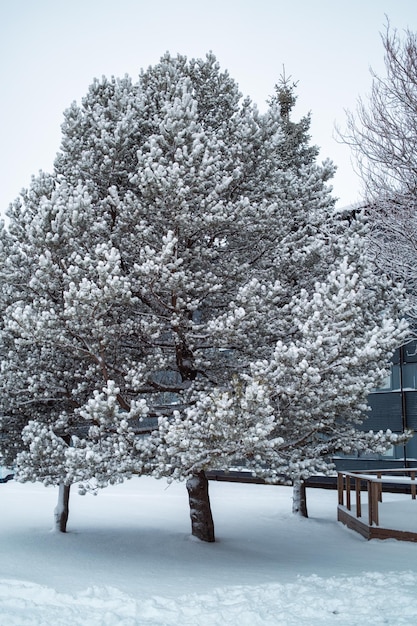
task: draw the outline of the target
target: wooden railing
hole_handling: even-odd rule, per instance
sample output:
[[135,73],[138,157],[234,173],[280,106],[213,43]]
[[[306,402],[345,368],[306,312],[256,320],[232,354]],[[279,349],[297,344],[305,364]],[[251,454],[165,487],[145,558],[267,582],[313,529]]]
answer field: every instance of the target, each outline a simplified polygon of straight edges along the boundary
[[[394,538],[411,541],[417,541],[417,533],[383,528],[379,525],[379,505],[382,500],[383,487],[384,483],[389,489],[389,484],[405,486],[409,489],[412,499],[416,499],[417,487],[416,478],[417,468],[407,469],[400,468],[385,470],[370,470],[365,473],[357,471],[346,472],[338,471],[338,520],[361,534],[368,539],[375,538]],[[368,516],[368,523],[364,522],[362,518],[362,492],[367,493]],[[353,500],[355,511],[352,512]]]

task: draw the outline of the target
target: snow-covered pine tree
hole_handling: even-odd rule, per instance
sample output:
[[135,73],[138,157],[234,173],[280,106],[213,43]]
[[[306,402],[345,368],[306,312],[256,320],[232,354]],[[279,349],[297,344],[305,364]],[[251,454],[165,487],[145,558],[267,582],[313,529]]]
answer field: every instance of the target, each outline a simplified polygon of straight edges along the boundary
[[[338,261],[327,277],[315,283],[311,291],[302,287],[282,309],[282,318],[288,316],[292,327],[291,333],[277,343],[271,359],[253,362],[247,384],[260,383],[268,390],[265,394],[277,420],[277,427],[265,436],[265,453],[258,458],[250,457],[248,465],[252,465],[256,474],[263,477],[269,482],[279,482],[285,475],[294,485],[294,511],[306,515],[305,499],[302,495],[304,481],[313,475],[329,473],[334,468],[332,457],[337,454],[366,453],[383,453],[391,446],[402,442],[410,433],[400,436],[389,432],[377,432],[358,430],[358,426],[366,420],[368,395],[384,374],[394,339],[400,344],[408,327],[393,316],[397,312],[390,305],[394,289],[383,280],[375,280],[375,273],[370,269],[365,248],[365,240],[362,235],[350,248],[346,247],[346,256]],[[278,434],[283,440],[271,448],[268,443],[272,433],[274,439]]]
[[[2,457],[15,466],[22,480],[38,479],[67,486],[74,480],[97,479],[100,485],[129,476],[119,457],[100,453],[119,431],[114,419],[131,424],[148,410],[138,399],[145,399],[151,416],[172,413],[172,403],[189,403],[188,396],[195,387],[201,390],[226,385],[238,363],[231,364],[227,354],[218,350],[207,329],[209,321],[221,313],[246,277],[260,250],[265,257],[274,240],[265,240],[265,222],[270,220],[268,194],[276,182],[276,171],[268,160],[267,137],[272,132],[248,100],[242,101],[235,82],[221,70],[212,54],[202,61],[164,56],[159,65],[142,73],[136,85],[128,79],[95,81],[80,106],[73,104],[65,115],[62,145],[52,176],[41,174],[9,211],[9,227],[1,233],[6,261],[1,269],[3,326],[1,340],[4,354],[1,382]],[[110,388],[119,390],[115,396],[118,410],[112,415],[108,426],[91,418],[90,403]],[[136,451],[129,429],[124,444],[135,472],[143,471],[142,456]],[[100,431],[100,447],[97,443],[97,427]]]
[[[256,364],[273,362],[277,345],[297,340],[297,327],[289,308],[297,294],[312,294],[316,283],[324,283],[346,252],[340,225],[335,236],[334,203],[326,184],[333,171],[331,164],[316,165],[316,149],[309,149],[306,117],[299,128],[282,115],[279,99],[273,98],[268,112],[261,116],[249,100],[242,101],[235,82],[221,70],[212,54],[203,61],[165,55],[159,64],[143,72],[135,84],[128,79],[95,81],[81,105],[73,104],[64,119],[62,148],[52,176],[41,175],[9,212],[9,227],[1,232],[5,262],[0,271],[3,324],[1,335],[3,355],[0,402],[2,431],[1,453],[15,465],[22,480],[35,479],[68,487],[73,482],[101,487],[136,473],[151,472],[176,478],[190,478],[193,532],[207,541],[215,539],[204,472],[239,458],[249,461],[259,431],[265,421],[268,446],[257,444],[257,456],[270,460],[265,451],[274,449],[281,440],[279,416],[268,378],[257,376]],[[140,437],[141,419],[160,417],[160,429],[150,438]],[[380,309],[369,311],[375,327],[381,323]],[[64,507],[58,507],[59,526],[65,517]]]

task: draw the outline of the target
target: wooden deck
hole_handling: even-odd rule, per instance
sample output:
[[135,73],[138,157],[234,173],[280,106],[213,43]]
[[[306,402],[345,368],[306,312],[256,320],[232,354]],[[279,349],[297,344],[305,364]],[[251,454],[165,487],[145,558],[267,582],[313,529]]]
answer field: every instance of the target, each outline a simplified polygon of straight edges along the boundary
[[[417,542],[417,530],[407,530],[396,528],[395,520],[391,517],[390,522],[392,527],[386,527],[380,522],[384,483],[389,489],[389,484],[398,483],[409,487],[412,500],[416,500],[416,493],[417,489],[416,478],[417,469],[399,469],[397,470],[381,470],[369,471],[365,474],[358,472],[338,472],[338,520],[351,529],[357,532],[367,539],[396,539],[402,541]],[[412,526],[416,527],[417,513],[417,501],[411,512],[413,522]],[[401,524],[399,508],[397,522],[400,528]]]

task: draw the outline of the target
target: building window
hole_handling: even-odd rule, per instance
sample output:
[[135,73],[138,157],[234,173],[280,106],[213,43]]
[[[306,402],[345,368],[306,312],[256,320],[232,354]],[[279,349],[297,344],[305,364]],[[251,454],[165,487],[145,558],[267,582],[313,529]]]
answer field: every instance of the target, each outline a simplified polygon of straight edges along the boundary
[[413,389],[413,390],[417,389],[417,363],[404,363],[403,366],[403,388],[406,389]]
[[391,369],[381,383],[379,387],[374,389],[373,392],[379,392],[396,391],[400,390],[401,384],[400,369],[400,365],[391,365]]

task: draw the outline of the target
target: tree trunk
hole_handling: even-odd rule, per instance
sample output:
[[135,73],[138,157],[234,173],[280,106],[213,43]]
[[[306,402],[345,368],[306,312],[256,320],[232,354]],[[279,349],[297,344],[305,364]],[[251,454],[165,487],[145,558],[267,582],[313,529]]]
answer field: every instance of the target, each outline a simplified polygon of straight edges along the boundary
[[308,516],[307,508],[306,491],[306,486],[304,481],[295,481],[293,484],[293,503],[292,512],[299,515],[307,518]]
[[187,481],[186,485],[189,496],[190,511],[192,530],[192,535],[203,541],[210,542],[215,542],[214,530],[214,526],[209,498],[208,485],[208,480],[204,471],[200,471]]
[[54,522],[55,520],[54,529],[57,531],[65,533],[66,529],[69,512],[69,505],[70,485],[59,484],[59,488],[58,501],[54,511]]

